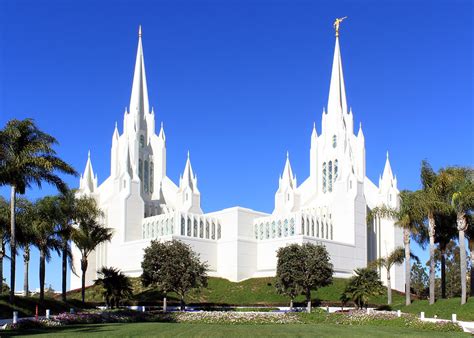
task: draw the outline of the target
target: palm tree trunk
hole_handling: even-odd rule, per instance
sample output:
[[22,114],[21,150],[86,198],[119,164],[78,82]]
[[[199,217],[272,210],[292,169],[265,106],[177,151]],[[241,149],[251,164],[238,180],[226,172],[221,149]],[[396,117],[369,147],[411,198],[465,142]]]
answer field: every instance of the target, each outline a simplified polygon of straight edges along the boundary
[[68,248],[67,246],[68,244],[66,240],[63,244],[62,257],[62,302],[66,302],[66,291],[67,285],[66,287],[67,277],[67,260]]
[[87,257],[83,256],[81,259],[81,269],[82,273],[81,284],[81,295],[82,303],[85,303],[85,280],[87,268],[88,264]]
[[429,303],[430,305],[434,304],[435,300],[435,259],[434,261],[435,241],[434,237],[435,235],[435,223],[434,216],[431,212],[428,217],[429,225],[429,240],[430,262],[430,271],[429,280],[430,278],[429,287]]
[[292,297],[290,300],[290,311],[293,311],[294,304],[292,303],[294,302]]
[[388,305],[391,305],[392,303],[392,296],[391,281],[391,277],[390,268],[388,268],[387,271],[387,293]]
[[2,242],[0,256],[0,284],[1,282],[0,294],[3,294],[3,260],[5,256],[5,247],[4,242]]
[[163,312],[167,312],[167,300],[166,293],[163,299]]
[[15,285],[16,263],[16,236],[15,238],[16,231],[15,227],[16,223],[15,214],[16,192],[16,187],[11,185],[11,198],[10,202],[11,206],[11,214],[10,221],[11,219],[10,249],[10,254],[11,258],[10,261],[11,265],[10,272],[10,291],[9,300],[11,304],[14,304]]
[[24,296],[29,296],[29,266],[30,254],[30,250],[29,245],[26,245],[24,249],[23,257],[24,261],[24,287],[23,285],[24,292]]
[[457,224],[459,232],[459,236],[460,258],[461,282],[461,305],[466,304],[467,288],[466,282],[467,272],[467,266],[465,244],[465,231],[467,227],[466,221],[464,213],[457,213]]
[[410,257],[410,232],[407,228],[403,230],[404,234],[405,258],[405,286],[406,302],[406,306],[410,305],[411,303],[411,264]]
[[470,239],[469,241],[470,255],[470,267],[471,265],[470,274],[470,296],[473,297],[474,297],[474,239]]
[[42,302],[44,299],[44,295],[45,275],[45,253],[44,249],[40,249],[40,260],[39,271],[40,291],[40,301]]
[[440,251],[441,253],[441,298],[445,299],[446,297],[446,248],[442,247]]

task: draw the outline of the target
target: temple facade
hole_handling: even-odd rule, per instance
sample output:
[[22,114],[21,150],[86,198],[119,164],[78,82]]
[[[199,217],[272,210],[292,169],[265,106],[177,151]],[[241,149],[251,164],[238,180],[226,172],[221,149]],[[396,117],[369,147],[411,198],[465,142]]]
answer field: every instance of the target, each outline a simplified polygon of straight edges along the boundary
[[[188,243],[209,266],[208,275],[238,281],[255,277],[274,276],[276,271],[276,250],[291,243],[316,243],[325,245],[331,257],[336,277],[351,277],[355,268],[364,267],[372,260],[388,254],[396,247],[403,245],[402,232],[391,219],[376,219],[369,225],[366,220],[368,210],[384,204],[393,208],[398,208],[399,196],[397,180],[392,171],[387,152],[385,167],[377,185],[366,176],[365,139],[361,124],[355,134],[352,109],[348,109],[338,33],[336,37],[327,108],[322,111],[321,132],[318,136],[315,124],[310,137],[309,161],[310,175],[299,185],[288,156],[278,183],[273,213],[269,214],[242,207],[236,207],[205,213],[201,208],[197,177],[192,168],[189,152],[179,182],[175,183],[168,177],[166,167],[166,135],[162,124],[156,134],[155,115],[149,104],[141,32],[140,28],[130,103],[123,116],[123,127],[120,133],[116,123],[113,133],[110,157],[110,176],[100,184],[93,170],[90,154],[80,181],[78,193],[94,197],[104,213],[103,223],[114,230],[112,241],[101,245],[89,257],[89,265],[86,276],[86,285],[92,284],[97,277],[96,271],[103,266],[113,266],[132,276],[140,276],[144,250],[154,239],[164,241],[175,239]],[[400,265],[391,269],[392,288],[404,291],[404,270]],[[71,289],[81,286],[80,277],[71,274]],[[80,271],[80,261],[75,259],[76,270]],[[78,250],[73,245],[73,254],[79,258]],[[381,270],[382,280],[386,279],[385,272]]]

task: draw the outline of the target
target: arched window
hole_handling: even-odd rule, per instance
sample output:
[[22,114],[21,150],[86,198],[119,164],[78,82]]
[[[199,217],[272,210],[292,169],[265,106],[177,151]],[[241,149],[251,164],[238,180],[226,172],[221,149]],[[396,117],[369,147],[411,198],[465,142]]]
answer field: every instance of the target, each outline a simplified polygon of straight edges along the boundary
[[338,162],[337,158],[334,162],[334,181],[336,181],[338,177]]
[[271,224],[271,229],[272,227],[271,234],[271,238],[275,238],[276,236],[276,225],[274,221]]
[[284,221],[284,237],[287,237],[288,235],[288,221],[286,218]]
[[221,237],[221,226],[222,225],[218,224],[217,229],[217,239],[220,239]]
[[269,239],[270,237],[270,227],[269,223],[266,223],[265,228],[265,239]]
[[184,236],[185,234],[185,221],[184,217],[181,217],[181,235]]
[[149,164],[147,160],[145,160],[144,163],[144,191],[147,192],[149,191]]
[[314,231],[314,224],[315,226],[314,221],[314,219],[312,219],[311,224],[311,235],[313,238],[315,234]]
[[200,232],[199,237],[202,238],[204,237],[204,225],[202,220],[200,220]]
[[333,175],[332,168],[332,161],[329,161],[328,170],[328,191],[331,192],[332,192],[332,179]]
[[191,220],[188,216],[187,221],[187,236],[191,237],[192,236],[191,232],[192,226]]
[[304,235],[304,227],[305,223],[304,218],[303,216],[301,219],[301,234]]
[[292,237],[295,233],[295,225],[294,218],[291,218],[290,221],[290,234]]
[[210,237],[210,229],[209,220],[206,220],[205,236],[206,239],[209,239]]
[[259,238],[261,241],[264,237],[264,224],[260,223],[259,230],[260,230],[259,233]]
[[196,219],[194,219],[193,230],[193,237],[198,237],[198,223]]
[[[258,225],[256,224],[254,225],[255,239],[258,240]],[[215,227],[214,229],[214,225],[213,223],[213,228],[212,239],[214,239],[214,233]]]
[[[214,222],[212,222],[212,237],[213,241],[216,237],[215,234],[216,236],[216,227]],[[258,239],[258,233],[257,228],[256,226],[255,231],[256,239]]]
[[323,188],[323,193],[327,192],[326,191],[327,177],[326,178],[327,173],[326,162],[324,162],[323,165],[322,174],[323,172],[322,178],[323,184],[322,182]]
[[143,148],[144,146],[144,137],[142,134],[140,137],[140,147]]
[[331,223],[330,228],[330,239],[333,240],[333,226]]
[[324,223],[321,223],[321,238],[324,238]]
[[150,187],[149,189],[152,194],[154,191],[154,164],[151,160],[150,165],[150,177],[149,182]]
[[319,237],[319,232],[320,232],[319,230],[320,226],[320,222],[318,221],[316,221],[316,237]]
[[337,145],[337,139],[336,135],[333,135],[332,140],[332,145],[334,149]]
[[277,229],[277,233],[279,238],[282,237],[282,226],[281,221],[278,221]]

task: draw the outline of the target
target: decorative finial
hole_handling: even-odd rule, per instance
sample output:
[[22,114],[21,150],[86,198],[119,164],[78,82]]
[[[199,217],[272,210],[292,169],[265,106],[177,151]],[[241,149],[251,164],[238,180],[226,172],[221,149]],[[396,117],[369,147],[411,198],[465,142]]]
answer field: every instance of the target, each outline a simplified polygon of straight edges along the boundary
[[386,155],[387,161],[389,158],[389,153],[387,149]]
[[288,160],[289,158],[289,152],[287,149],[286,156]]
[[315,127],[315,122],[313,122],[313,129],[317,129]]
[[88,150],[88,159],[90,159],[90,150]]
[[339,26],[342,21],[348,18],[347,17],[347,16],[340,18],[336,18],[333,24],[333,26],[335,30],[335,36],[338,37],[339,35]]
[[359,123],[359,128],[362,129],[362,122]]
[[142,29],[140,24],[139,26],[139,30],[138,35],[140,39],[142,35]]
[[161,121],[161,129],[163,129],[163,121]]
[[187,157],[189,161],[190,155],[190,153],[188,149],[187,153]]
[[115,122],[115,129],[119,128],[118,127],[118,124],[116,120]]

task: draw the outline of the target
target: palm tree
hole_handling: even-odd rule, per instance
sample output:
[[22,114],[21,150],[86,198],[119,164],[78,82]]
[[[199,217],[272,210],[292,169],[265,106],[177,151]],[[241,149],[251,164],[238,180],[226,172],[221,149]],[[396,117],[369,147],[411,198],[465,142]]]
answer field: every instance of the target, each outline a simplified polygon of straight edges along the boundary
[[353,300],[358,308],[367,307],[369,299],[372,296],[383,294],[383,285],[380,280],[378,273],[374,269],[368,268],[359,268],[354,270],[355,275],[351,277],[345,289],[344,294],[347,296],[340,296],[345,299],[349,298]]
[[34,208],[35,218],[32,225],[33,240],[32,244],[37,247],[40,253],[39,275],[40,287],[40,301],[44,301],[44,293],[46,262],[50,260],[52,250],[56,251],[59,254],[61,247],[61,243],[58,237],[58,230],[59,206],[58,199],[53,196],[46,196],[46,197],[39,199],[35,204]]
[[33,241],[33,231],[32,224],[34,220],[34,207],[32,203],[25,198],[18,199],[16,204],[18,207],[16,213],[16,231],[17,243],[23,250],[24,274],[24,283],[23,288],[24,292],[24,296],[29,296],[29,272],[30,252],[30,248]]
[[10,223],[9,218],[9,205],[7,201],[0,195],[0,242],[1,240],[0,247],[0,284],[2,284],[0,291],[1,294],[3,291],[3,260],[7,257],[5,248],[7,243],[9,239],[9,233],[8,228]]
[[469,256],[470,262],[470,296],[474,298],[474,217],[471,215],[467,215],[468,223],[468,228],[466,232],[466,236],[468,239],[468,243],[470,254],[470,258]]
[[[386,270],[387,278],[387,293],[388,305],[392,305],[392,300],[391,277],[391,270],[392,266],[400,264],[405,260],[405,248],[401,247],[396,248],[390,253],[385,257],[381,257],[370,263],[371,266],[383,268]],[[418,258],[414,255],[410,254],[410,257],[418,261]]]
[[449,206],[443,196],[443,187],[441,184],[438,176],[427,161],[422,161],[421,172],[421,178],[422,188],[419,192],[421,198],[418,199],[418,203],[423,210],[428,222],[429,249],[430,257],[430,272],[429,276],[430,280],[429,289],[429,304],[432,305],[435,301],[435,260],[434,256],[435,250],[435,244],[436,222],[435,214],[438,213],[445,214],[449,212]]
[[99,220],[103,215],[102,211],[98,208],[94,199],[90,197],[84,196],[78,200],[77,226],[74,230],[71,237],[76,246],[79,250],[81,254],[81,265],[82,277],[81,290],[82,302],[85,303],[85,278],[88,265],[88,256],[95,250],[98,245],[111,240],[112,236],[112,229],[104,227]]
[[75,175],[78,175],[72,167],[57,156],[53,146],[57,145],[56,139],[52,136],[38,129],[32,119],[19,120],[13,119],[8,122],[3,130],[0,131],[0,185],[8,185],[11,187],[10,210],[10,244],[11,260],[10,283],[10,303],[14,303],[16,263],[16,240],[15,203],[17,194],[24,194],[26,189],[34,185],[40,186],[44,182],[54,185],[61,191],[66,191],[66,185],[60,177],[56,174],[57,172]]
[[131,297],[133,293],[133,290],[130,278],[125,275],[118,269],[112,267],[108,268],[103,266],[98,272],[99,277],[94,283],[103,287],[103,294],[107,307],[118,307],[122,299]]
[[411,304],[411,282],[410,278],[411,268],[411,262],[410,257],[412,257],[410,249],[410,240],[412,236],[417,237],[422,229],[420,225],[423,217],[422,212],[417,201],[419,198],[419,194],[406,190],[400,192],[400,205],[398,209],[393,209],[384,205],[371,209],[367,216],[367,223],[371,223],[375,217],[384,218],[392,218],[396,220],[395,224],[403,229],[404,254],[405,266],[405,288],[406,304],[407,306]]
[[468,222],[467,215],[471,214],[474,210],[474,169],[470,168],[456,167],[452,167],[444,169],[440,173],[440,182],[449,192],[450,201],[452,208],[456,214],[457,229],[459,233],[460,259],[461,269],[461,304],[466,304],[467,288],[466,282],[467,272],[466,260],[465,237],[465,233],[468,229]]
[[59,195],[58,197],[60,213],[58,227],[59,225],[58,233],[61,240],[62,272],[62,300],[66,302],[67,280],[67,270],[68,260],[73,273],[75,273],[74,266],[72,262],[72,256],[70,244],[73,228],[73,224],[76,217],[76,202],[75,191],[69,190],[64,193]]

